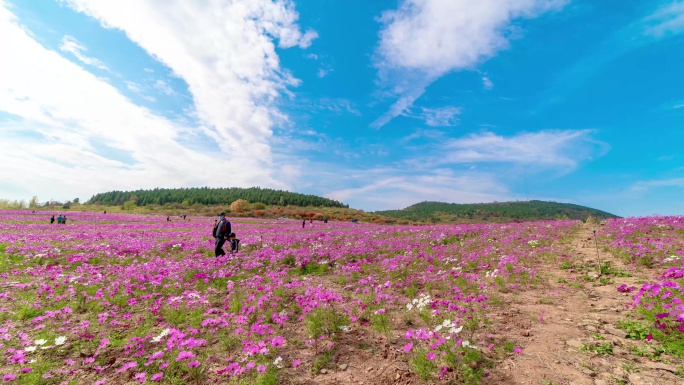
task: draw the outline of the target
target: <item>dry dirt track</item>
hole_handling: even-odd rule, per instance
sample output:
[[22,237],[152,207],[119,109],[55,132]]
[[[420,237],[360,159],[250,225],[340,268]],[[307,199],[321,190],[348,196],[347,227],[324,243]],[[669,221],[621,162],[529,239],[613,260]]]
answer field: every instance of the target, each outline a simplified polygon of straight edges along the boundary
[[[617,292],[616,287],[622,284],[638,286],[657,272],[640,267],[635,271],[608,253],[600,252],[599,256],[602,262],[610,262],[612,266],[620,270],[634,271],[632,277],[604,276],[600,278],[611,279],[609,284],[601,284],[597,271],[597,254],[592,230],[602,231],[600,226],[585,223],[570,245],[577,259],[572,269],[562,269],[558,266],[548,266],[548,288],[526,292],[520,298],[520,304],[514,306],[515,311],[531,316],[543,316],[544,322],[533,322],[528,338],[521,341],[524,352],[513,360],[499,366],[499,371],[508,374],[505,382],[513,384],[555,384],[596,385],[615,384],[656,385],[684,384],[684,379],[675,376],[678,360],[670,357],[662,357],[668,364],[635,355],[630,347],[637,345],[648,350],[646,341],[635,341],[624,338],[626,333],[616,327],[619,320],[625,320],[627,313],[632,311],[626,307],[633,294]],[[579,351],[584,344],[613,344],[613,354],[601,355],[588,351]],[[577,287],[569,287],[565,282],[578,282]],[[580,276],[587,276],[589,280],[576,280]]]
[[[627,339],[625,333],[616,327],[619,320],[625,320],[632,310],[627,307],[633,294],[617,292],[616,288],[621,284],[639,286],[658,272],[640,267],[634,269],[602,250],[599,255],[602,262],[610,262],[614,270],[629,271],[633,276],[598,275],[597,251],[594,242],[593,230],[602,231],[600,226],[590,223],[582,226],[568,246],[569,260],[573,266],[549,265],[542,268],[546,280],[541,284],[518,293],[503,294],[504,304],[492,311],[498,330],[492,339],[513,341],[523,349],[521,353],[496,364],[495,370],[482,383],[494,385],[523,384],[546,385],[596,385],[619,384],[648,385],[684,385],[684,379],[676,376],[677,359],[661,355],[661,362],[635,355],[631,348],[637,345],[648,351],[647,342]],[[337,363],[337,369],[306,378],[292,378],[292,384],[326,384],[405,385],[422,383],[409,369],[404,357],[396,351],[402,340],[386,341],[373,336],[353,333],[345,338],[351,339],[340,345],[349,347],[341,353],[342,366]],[[613,354],[602,355],[582,349],[583,345],[613,345]],[[374,345],[386,346],[383,352],[375,352],[355,348],[368,339],[375,339]]]

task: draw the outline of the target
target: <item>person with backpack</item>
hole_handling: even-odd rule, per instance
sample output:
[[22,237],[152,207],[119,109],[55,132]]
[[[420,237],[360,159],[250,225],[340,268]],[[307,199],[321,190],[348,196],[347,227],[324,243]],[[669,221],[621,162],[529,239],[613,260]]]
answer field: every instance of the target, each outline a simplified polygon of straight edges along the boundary
[[57,224],[62,224],[62,222],[63,218],[61,214],[60,214],[57,219]]
[[231,232],[231,225],[229,221],[225,217],[225,213],[223,212],[219,214],[219,220],[215,227],[214,226],[213,235],[215,239],[215,256],[218,257],[226,254],[222,247],[228,239]]

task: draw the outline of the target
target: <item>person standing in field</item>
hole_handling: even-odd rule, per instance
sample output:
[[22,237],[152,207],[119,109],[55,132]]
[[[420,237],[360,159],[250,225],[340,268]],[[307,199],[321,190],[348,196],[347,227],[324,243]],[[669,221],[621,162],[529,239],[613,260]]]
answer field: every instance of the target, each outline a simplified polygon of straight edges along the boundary
[[231,233],[229,234],[230,244],[230,253],[233,254],[237,253],[239,250],[239,244],[240,240],[235,238],[237,237],[235,233]]
[[67,218],[65,214],[64,217],[62,219],[62,224],[66,224]]
[[62,222],[63,218],[61,214],[60,214],[57,219],[57,224],[62,224]]
[[213,234],[215,238],[215,255],[218,259],[218,257],[226,254],[222,247],[228,239],[231,232],[231,225],[229,221],[225,218],[225,213],[223,212],[219,214],[219,221],[214,229]]
[[50,224],[54,224],[55,220],[55,216],[53,214],[52,217],[50,219]]
[[302,225],[302,229],[304,229],[306,224],[306,222],[307,221],[303,220]]

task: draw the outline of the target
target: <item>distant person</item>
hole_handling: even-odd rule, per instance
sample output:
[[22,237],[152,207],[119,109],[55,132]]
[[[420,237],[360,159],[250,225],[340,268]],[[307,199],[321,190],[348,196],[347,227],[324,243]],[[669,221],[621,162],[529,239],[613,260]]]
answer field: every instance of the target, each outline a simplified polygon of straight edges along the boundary
[[302,227],[304,230],[306,223],[306,222],[304,219],[302,223]]
[[225,217],[225,213],[223,212],[219,214],[219,219],[217,224],[213,233],[215,238],[215,255],[217,258],[226,254],[222,247],[228,239],[231,232],[231,225],[229,221]]
[[313,219],[310,219],[310,226],[313,227]]
[[170,218],[171,217],[167,216],[167,222],[170,222]]
[[105,216],[107,212],[105,209],[104,212]]
[[57,224],[62,224],[62,222],[63,218],[61,214],[60,214],[57,219]]
[[55,220],[55,216],[53,214],[52,217],[50,219],[50,224],[54,224]]
[[66,214],[62,219],[62,224],[66,224],[67,219]]
[[236,235],[235,233],[231,233],[229,234],[230,244],[230,249],[231,254],[234,254],[238,252],[239,250],[239,246],[240,240],[238,239],[236,239]]
[[183,220],[186,220],[186,214],[183,214]]

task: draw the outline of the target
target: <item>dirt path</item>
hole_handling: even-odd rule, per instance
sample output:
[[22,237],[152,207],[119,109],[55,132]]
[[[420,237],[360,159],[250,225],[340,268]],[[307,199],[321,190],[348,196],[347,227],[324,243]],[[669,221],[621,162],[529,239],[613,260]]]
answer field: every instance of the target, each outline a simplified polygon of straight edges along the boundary
[[[644,341],[635,341],[625,338],[627,333],[617,328],[618,321],[627,319],[632,310],[626,307],[633,294],[617,292],[616,287],[622,284],[639,287],[656,272],[645,268],[635,269],[605,252],[598,253],[602,263],[610,262],[613,274],[605,274],[599,277],[598,266],[593,230],[602,231],[598,226],[585,224],[572,241],[570,247],[575,259],[560,266],[549,266],[547,271],[548,283],[510,299],[516,303],[497,316],[529,320],[530,327],[526,331],[518,327],[519,336],[510,335],[522,348],[521,354],[498,365],[497,373],[505,383],[547,385],[599,385],[616,384],[655,385],[684,384],[684,379],[675,376],[677,359],[660,355],[660,362],[635,354],[634,346],[647,354],[654,350]],[[516,328],[512,326],[510,332],[515,332]]]

